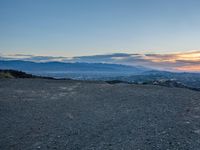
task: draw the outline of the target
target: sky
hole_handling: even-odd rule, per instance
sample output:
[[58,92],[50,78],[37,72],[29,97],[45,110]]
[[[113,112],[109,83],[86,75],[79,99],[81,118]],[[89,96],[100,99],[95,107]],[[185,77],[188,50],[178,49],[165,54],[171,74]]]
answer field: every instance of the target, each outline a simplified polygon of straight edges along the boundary
[[[87,56],[117,53],[137,54],[142,56],[152,54],[159,56],[173,55],[173,57],[180,53],[190,55],[186,59],[194,61],[195,56],[195,65],[198,65],[200,56],[195,52],[200,50],[200,1],[198,0],[0,0],[0,56],[11,55],[30,55],[41,56],[64,57],[71,58],[69,57]],[[200,66],[196,66],[196,70],[200,70]],[[179,59],[177,56],[176,61],[173,62],[178,63]],[[185,69],[191,69],[191,66],[187,68],[184,65]],[[151,62],[155,62],[153,59]]]
[[200,49],[200,27],[200,0],[112,0],[0,0],[0,53],[17,53],[41,55],[68,56],[78,56],[111,53],[168,53]]

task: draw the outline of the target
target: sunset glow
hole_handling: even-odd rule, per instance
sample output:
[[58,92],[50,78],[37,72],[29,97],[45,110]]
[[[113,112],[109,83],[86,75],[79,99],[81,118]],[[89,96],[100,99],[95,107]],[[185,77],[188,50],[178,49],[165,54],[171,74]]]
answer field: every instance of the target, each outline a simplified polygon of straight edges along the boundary
[[168,54],[158,54],[146,55],[145,54],[144,59],[151,60],[153,62],[173,62],[171,63],[175,62],[174,63],[178,61],[182,61],[195,62],[199,62],[200,60],[200,52],[198,51],[195,51],[191,52],[182,53]]
[[177,55],[177,60],[183,60],[196,61],[200,61],[200,52],[196,51],[196,52],[185,53]]
[[181,71],[186,71],[189,72],[187,71],[195,72],[199,72],[200,70],[200,65],[195,65],[197,66],[184,66],[175,68],[176,70]]
[[0,57],[7,59],[18,59],[37,62],[59,61],[60,62],[77,62],[98,63],[109,63],[116,64],[114,63],[128,65],[149,67],[154,69],[158,69],[171,71],[175,71],[196,72],[200,72],[200,51],[189,51],[187,52],[179,53],[157,54],[130,54],[124,53],[101,55],[81,56],[69,57],[65,57],[61,56],[57,57],[53,56],[45,56],[27,55],[19,54],[7,55],[3,55]]

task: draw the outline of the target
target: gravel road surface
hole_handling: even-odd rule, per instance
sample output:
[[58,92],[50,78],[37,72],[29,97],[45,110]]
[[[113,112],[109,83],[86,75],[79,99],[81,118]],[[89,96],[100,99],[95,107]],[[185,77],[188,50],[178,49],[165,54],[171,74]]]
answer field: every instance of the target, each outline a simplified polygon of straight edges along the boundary
[[200,92],[186,89],[147,85],[115,84],[110,84],[102,82],[94,82],[62,80],[34,79],[0,79],[0,150],[48,150],[46,149],[55,150],[139,150],[200,150]]

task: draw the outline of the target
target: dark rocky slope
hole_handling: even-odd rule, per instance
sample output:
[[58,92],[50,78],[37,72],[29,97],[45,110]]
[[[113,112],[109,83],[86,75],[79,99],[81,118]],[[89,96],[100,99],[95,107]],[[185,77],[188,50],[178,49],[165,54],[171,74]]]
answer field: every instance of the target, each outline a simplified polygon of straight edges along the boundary
[[53,78],[49,77],[35,76],[37,75],[28,74],[24,72],[15,70],[4,70],[0,69],[0,79],[3,78],[39,78],[50,79],[55,79]]

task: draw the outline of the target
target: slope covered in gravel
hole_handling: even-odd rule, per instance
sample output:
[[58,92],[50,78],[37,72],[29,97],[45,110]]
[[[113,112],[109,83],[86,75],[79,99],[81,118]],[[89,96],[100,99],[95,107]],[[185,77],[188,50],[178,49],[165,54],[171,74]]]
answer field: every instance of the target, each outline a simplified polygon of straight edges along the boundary
[[0,149],[24,149],[28,150],[39,149],[67,149],[71,150],[84,149],[86,150],[91,149],[150,149],[199,149],[200,145],[200,92],[182,88],[171,88],[152,85],[138,85],[119,83],[121,84],[110,84],[103,82],[90,82],[84,81],[36,79],[0,79]]

